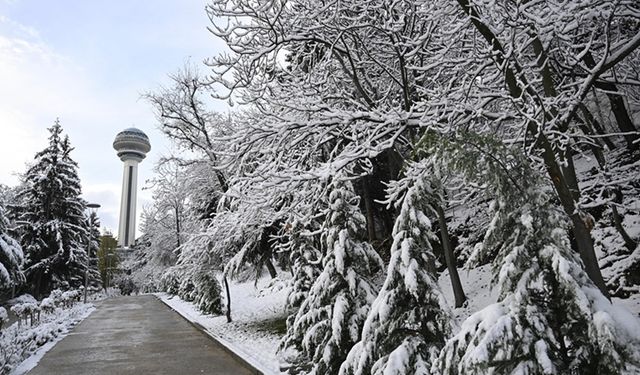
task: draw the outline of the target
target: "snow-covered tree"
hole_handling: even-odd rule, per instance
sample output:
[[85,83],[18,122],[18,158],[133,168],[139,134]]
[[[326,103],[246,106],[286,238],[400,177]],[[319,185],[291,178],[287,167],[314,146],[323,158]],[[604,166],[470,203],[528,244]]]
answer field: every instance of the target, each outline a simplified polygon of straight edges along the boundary
[[81,198],[81,189],[76,162],[71,159],[70,153],[73,149],[67,136],[63,137],[61,124],[57,121],[50,129],[49,144],[44,150],[37,153],[34,162],[24,175],[23,188],[18,194],[15,207],[17,232],[25,254],[25,275],[35,296],[45,295],[57,286],[79,286],[83,284],[84,270],[87,260],[87,227],[84,214],[85,203]]
[[20,245],[9,233],[9,221],[5,214],[4,202],[0,202],[0,291],[4,291],[20,285],[25,281],[24,275],[22,270],[24,259],[24,255]]
[[[320,274],[320,264],[322,260],[322,254],[314,240],[315,236],[310,232],[295,226],[291,230],[290,239],[284,244],[287,248],[282,250],[290,254],[289,262],[292,274],[292,286],[286,301],[286,306],[287,310],[295,312],[307,298],[313,284]],[[296,317],[294,313],[290,318]]]
[[432,188],[430,171],[423,168],[411,168],[404,179],[393,184],[390,193],[390,199],[401,207],[393,232],[393,243],[391,249],[391,257],[384,284],[372,306],[363,328],[361,341],[354,346],[340,370],[340,374],[386,374],[427,374],[434,360],[450,334],[450,312],[446,301],[440,292],[434,268],[434,256],[430,241],[435,239],[430,218],[436,218],[437,214],[432,204],[435,193]]
[[518,179],[518,187],[505,179],[495,189],[499,192],[494,204],[495,215],[482,246],[477,247],[472,259],[481,257],[488,252],[495,254],[494,262],[493,281],[499,292],[499,301],[470,316],[462,325],[461,330],[448,341],[433,369],[434,373],[453,374],[636,374],[640,369],[640,325],[635,317],[613,306],[588,277],[578,256],[571,248],[567,231],[568,224],[562,214],[550,204],[548,195],[540,188],[534,172],[529,170],[526,179]]
[[374,278],[382,266],[382,261],[371,245],[361,240],[366,234],[365,220],[358,207],[358,202],[350,182],[335,181],[329,196],[329,207],[326,213],[324,240],[327,249],[323,259],[323,270],[314,283],[292,322],[287,328],[287,333],[283,340],[282,353],[285,360],[291,364],[290,372],[307,371],[313,374],[335,374],[351,348],[360,338],[362,325],[377,292]]

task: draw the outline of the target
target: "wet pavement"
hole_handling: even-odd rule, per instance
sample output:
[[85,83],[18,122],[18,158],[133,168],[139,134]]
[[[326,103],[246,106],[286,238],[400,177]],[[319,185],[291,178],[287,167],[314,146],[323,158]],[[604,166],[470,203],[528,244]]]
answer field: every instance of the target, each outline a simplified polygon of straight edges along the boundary
[[155,297],[150,295],[122,297],[109,299],[96,304],[97,309],[45,355],[29,375],[76,374],[177,374],[181,375],[198,374],[242,375],[255,373],[234,358],[209,337],[197,329]]

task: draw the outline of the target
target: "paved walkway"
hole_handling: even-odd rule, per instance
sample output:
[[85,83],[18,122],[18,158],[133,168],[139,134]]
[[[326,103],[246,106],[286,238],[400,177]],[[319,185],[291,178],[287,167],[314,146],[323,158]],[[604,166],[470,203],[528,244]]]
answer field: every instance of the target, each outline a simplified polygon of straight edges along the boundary
[[236,375],[251,374],[252,372],[220,347],[205,334],[195,328],[154,296],[145,295],[108,299],[97,305],[97,309],[66,337],[52,348],[28,375],[76,374],[176,374],[180,375],[197,374],[223,374]]

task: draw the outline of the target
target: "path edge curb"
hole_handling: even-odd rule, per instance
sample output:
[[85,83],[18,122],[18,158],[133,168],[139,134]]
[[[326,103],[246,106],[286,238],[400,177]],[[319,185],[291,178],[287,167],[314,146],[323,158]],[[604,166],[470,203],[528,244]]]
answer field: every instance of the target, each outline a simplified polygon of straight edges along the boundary
[[163,304],[176,313],[195,328],[204,334],[217,344],[226,352],[241,363],[256,375],[265,375],[263,371],[259,370],[257,367],[234,350],[226,345],[214,335],[210,332],[203,326],[196,322],[191,320],[187,317],[182,314],[167,303],[158,296],[154,294],[151,294],[156,298],[163,303]]

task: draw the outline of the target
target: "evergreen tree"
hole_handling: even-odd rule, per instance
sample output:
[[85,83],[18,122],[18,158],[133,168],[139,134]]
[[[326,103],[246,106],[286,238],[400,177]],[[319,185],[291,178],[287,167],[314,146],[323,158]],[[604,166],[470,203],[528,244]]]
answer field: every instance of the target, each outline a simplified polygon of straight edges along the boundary
[[[89,261],[88,276],[88,282],[89,286],[98,289],[100,288],[103,279],[99,269],[99,263],[98,254],[100,246],[101,237],[100,230],[100,221],[96,212],[91,212],[85,221],[87,231],[89,235],[88,256]],[[85,244],[85,248],[87,248],[86,243]]]
[[308,296],[302,303],[292,324],[288,325],[282,351],[286,361],[292,365],[289,372],[308,371],[312,374],[335,374],[351,348],[360,338],[361,329],[371,304],[377,291],[372,279],[382,267],[382,261],[373,248],[367,243],[361,240],[365,233],[365,220],[358,207],[357,198],[350,183],[337,181],[331,191],[326,216],[324,239],[326,246],[326,253],[323,259],[323,270],[312,286]]
[[[318,277],[320,273],[320,264],[322,256],[321,252],[314,245],[314,238],[309,232],[293,229],[290,240],[287,244],[290,248],[290,260],[292,275],[292,287],[286,301],[286,308],[290,311],[296,311],[307,297],[314,282]],[[291,315],[291,320],[296,315]]]
[[499,301],[472,315],[463,324],[459,333],[448,341],[433,369],[434,373],[453,374],[638,374],[640,355],[640,329],[635,318],[625,311],[616,309],[605,297],[588,277],[578,256],[571,248],[566,229],[567,225],[561,214],[550,205],[548,197],[536,184],[535,172],[529,169],[528,181],[533,183],[527,187],[524,178],[519,189],[505,181],[497,189],[499,193],[495,202],[496,212],[482,247],[478,247],[473,257],[481,257],[483,253],[495,251],[494,270],[494,282],[500,290]]
[[99,247],[97,251],[98,264],[98,268],[103,287],[106,288],[112,286],[113,276],[113,272],[118,266],[120,262],[117,252],[117,242],[111,233],[108,232],[99,237]]
[[0,201],[0,292],[9,290],[24,283],[25,279],[22,270],[24,259],[23,251],[19,243],[8,233],[9,227],[9,221],[5,214],[4,204]]
[[[398,374],[426,374],[450,333],[450,317],[448,305],[440,292],[434,273],[434,255],[429,241],[435,238],[429,217],[436,217],[436,213],[429,200],[434,196],[429,178],[423,171],[413,169],[414,174],[392,185],[391,201],[402,202],[400,213],[394,225],[390,261],[385,282],[372,306],[363,328],[361,341],[354,346],[341,368],[340,374]],[[406,191],[404,201],[397,198]],[[408,190],[403,185],[409,184]]]
[[25,252],[25,275],[34,295],[38,297],[46,294],[56,287],[77,287],[83,284],[87,255],[85,250],[87,242],[87,233],[84,215],[85,203],[80,197],[81,191],[76,162],[71,159],[70,154],[72,150],[68,137],[63,137],[61,125],[57,121],[50,129],[49,145],[45,149],[37,153],[33,164],[24,175],[23,188],[18,194],[18,202],[15,208],[17,230],[19,234],[19,240]]

